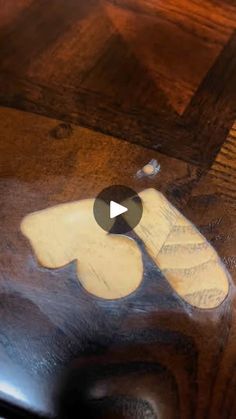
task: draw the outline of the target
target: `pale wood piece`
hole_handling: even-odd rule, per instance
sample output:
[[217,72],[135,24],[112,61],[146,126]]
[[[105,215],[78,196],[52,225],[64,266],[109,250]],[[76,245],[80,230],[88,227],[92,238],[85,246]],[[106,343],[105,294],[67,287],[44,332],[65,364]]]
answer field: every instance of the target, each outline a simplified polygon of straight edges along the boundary
[[[31,214],[25,217],[21,225],[22,232],[30,240],[40,264],[48,268],[57,268],[62,267],[74,260],[77,260],[77,272],[79,280],[86,290],[96,296],[109,299],[121,298],[133,292],[140,284],[143,274],[142,256],[139,248],[135,241],[125,236],[108,234],[97,225],[93,215],[93,198],[72,203],[64,204]],[[144,209],[142,218],[135,230],[136,234],[141,238],[149,254],[179,296],[192,305],[201,308],[215,308],[224,300],[228,292],[228,283],[227,272],[214,249],[189,221],[175,209],[161,193],[153,189],[147,189],[140,193]],[[131,211],[123,215],[129,224]]]
[[64,266],[74,260],[77,260],[77,272],[79,280],[85,289],[96,296],[108,299],[114,299],[123,297],[133,292],[139,285],[143,277],[142,256],[139,248],[133,239],[126,236],[121,236],[108,234],[101,228],[97,224],[93,215],[93,209],[94,199],[88,199],[76,202],[64,204],[33,213],[25,217],[21,225],[21,229],[23,233],[30,241],[40,264],[48,268],[59,268]]
[[194,226],[191,222],[186,219],[177,209],[173,207],[165,197],[159,192],[152,188],[147,189],[139,194],[143,202],[143,215],[141,221],[135,229],[136,234],[141,238],[149,254],[165,276],[172,287],[179,296],[192,305],[201,308],[213,308],[222,303],[228,293],[229,284],[228,279],[228,273],[214,249]]

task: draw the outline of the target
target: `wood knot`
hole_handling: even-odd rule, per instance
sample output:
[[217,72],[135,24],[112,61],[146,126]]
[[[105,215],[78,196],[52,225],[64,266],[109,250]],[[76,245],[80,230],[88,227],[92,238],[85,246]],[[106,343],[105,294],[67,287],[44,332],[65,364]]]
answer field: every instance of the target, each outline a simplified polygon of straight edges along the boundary
[[61,123],[56,126],[56,127],[52,129],[51,134],[52,137],[56,139],[64,139],[68,138],[72,135],[73,131],[73,130],[72,126],[68,123]]

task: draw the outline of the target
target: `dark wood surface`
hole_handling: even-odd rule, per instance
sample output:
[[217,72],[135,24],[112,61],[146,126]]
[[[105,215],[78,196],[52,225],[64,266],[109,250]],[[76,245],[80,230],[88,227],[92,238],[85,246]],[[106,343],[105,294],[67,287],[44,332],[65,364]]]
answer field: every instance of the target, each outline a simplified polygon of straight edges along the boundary
[[[234,1],[171,0],[165,1],[118,0],[114,1],[42,0],[1,1],[0,6],[0,228],[0,416],[11,410],[12,417],[41,416],[120,418],[187,418],[233,419],[236,415],[235,389],[236,385],[236,301],[235,296],[236,262],[235,184],[236,126],[232,124],[236,118],[236,5]],[[95,196],[105,187],[113,184],[123,184],[140,191],[148,187],[158,188],[196,226],[215,248],[231,274],[229,295],[218,308],[209,310],[196,309],[185,302],[176,294],[148,257],[144,255],[145,277],[140,287],[131,295],[116,301],[107,301],[90,296],[77,282],[74,262],[61,269],[51,270],[40,267],[35,259],[29,244],[20,231],[20,224],[23,217],[31,212],[62,203]],[[154,178],[137,179],[136,172],[153,157],[161,164],[161,172]]]

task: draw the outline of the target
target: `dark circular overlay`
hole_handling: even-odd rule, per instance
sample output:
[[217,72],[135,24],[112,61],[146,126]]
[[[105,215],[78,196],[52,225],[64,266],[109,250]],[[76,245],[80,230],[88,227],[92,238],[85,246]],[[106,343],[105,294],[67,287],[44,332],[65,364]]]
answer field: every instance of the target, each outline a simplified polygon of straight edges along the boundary
[[[130,188],[122,185],[113,185],[102,190],[99,194],[95,200],[93,210],[95,219],[99,226],[107,232],[114,234],[124,234],[130,231],[135,228],[141,219],[143,211],[142,201],[138,194]],[[110,216],[110,206],[111,200],[127,208],[127,212],[119,215],[111,219]]]

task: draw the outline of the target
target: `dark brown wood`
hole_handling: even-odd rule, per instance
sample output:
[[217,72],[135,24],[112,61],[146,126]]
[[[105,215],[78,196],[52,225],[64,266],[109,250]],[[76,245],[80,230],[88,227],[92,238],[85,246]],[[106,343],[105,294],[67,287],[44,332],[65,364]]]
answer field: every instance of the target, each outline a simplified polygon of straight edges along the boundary
[[[236,415],[235,391],[236,385],[236,308],[235,285],[236,275],[235,170],[236,68],[235,1],[171,0],[166,1],[126,0],[50,0],[18,0],[10,2],[2,0],[0,12],[0,237],[0,417],[39,417],[128,419],[133,418],[234,419]],[[63,203],[96,196],[103,188],[113,184],[122,184],[134,188],[138,192],[151,186],[159,190],[197,227],[217,251],[230,273],[230,291],[224,302],[217,309],[201,310],[189,305],[178,296],[142,248],[145,272],[142,284],[133,294],[119,300],[107,301],[88,294],[77,279],[75,261],[60,269],[46,269],[39,265],[27,240],[20,231],[20,222],[28,213]],[[162,170],[153,178],[137,178],[136,173],[153,158],[158,160]]]
[[0,103],[81,124],[118,137],[159,150],[169,155],[208,167],[222,144],[235,117],[236,82],[235,43],[235,22],[233,18],[236,9],[234,4],[211,1],[177,1],[145,2],[137,0],[103,1],[51,1],[49,6],[43,1],[18,2],[18,8],[11,8],[0,17],[0,49],[1,53],[0,74]]
[[[196,417],[222,418],[222,410],[218,407],[222,398],[229,412],[234,409],[234,399],[230,394],[229,375],[233,381],[233,366],[235,359],[233,303],[234,288],[231,282],[230,297],[216,310],[201,310],[191,307],[174,294],[165,280],[146,256],[146,279],[138,290],[129,297],[112,302],[100,300],[87,294],[78,283],[73,263],[62,269],[55,270],[41,269],[33,258],[31,248],[19,230],[20,222],[25,215],[33,211],[53,205],[95,195],[104,187],[114,183],[126,184],[138,190],[151,186],[163,191],[168,198],[189,217],[216,248],[234,277],[235,224],[230,205],[224,208],[215,183],[214,173],[204,176],[198,168],[156,152],[76,126],[71,126],[62,138],[58,138],[54,133],[62,130],[61,122],[25,113],[2,108],[0,113],[1,123],[1,233],[1,373],[6,381],[22,391],[25,397],[20,397],[6,389],[2,397],[10,398],[13,404],[47,415],[57,410],[57,399],[61,400],[62,411],[69,409],[68,403],[80,412],[85,403],[87,411],[94,414],[94,406],[109,417],[113,417],[110,412],[115,399],[117,415],[124,415],[125,404],[130,409],[149,409],[153,415],[161,402],[164,417],[192,417],[195,411]],[[135,174],[150,158],[157,158],[161,165],[161,173],[153,179],[136,179]],[[79,360],[68,377],[66,388],[60,389],[60,376],[75,358]],[[146,390],[151,393],[152,406],[148,401]],[[100,382],[107,382],[105,386],[105,390],[100,389]],[[94,396],[87,396],[94,387]],[[225,388],[225,393],[218,395],[221,388]],[[140,383],[136,389],[134,382]],[[201,183],[196,186],[201,176]]]

